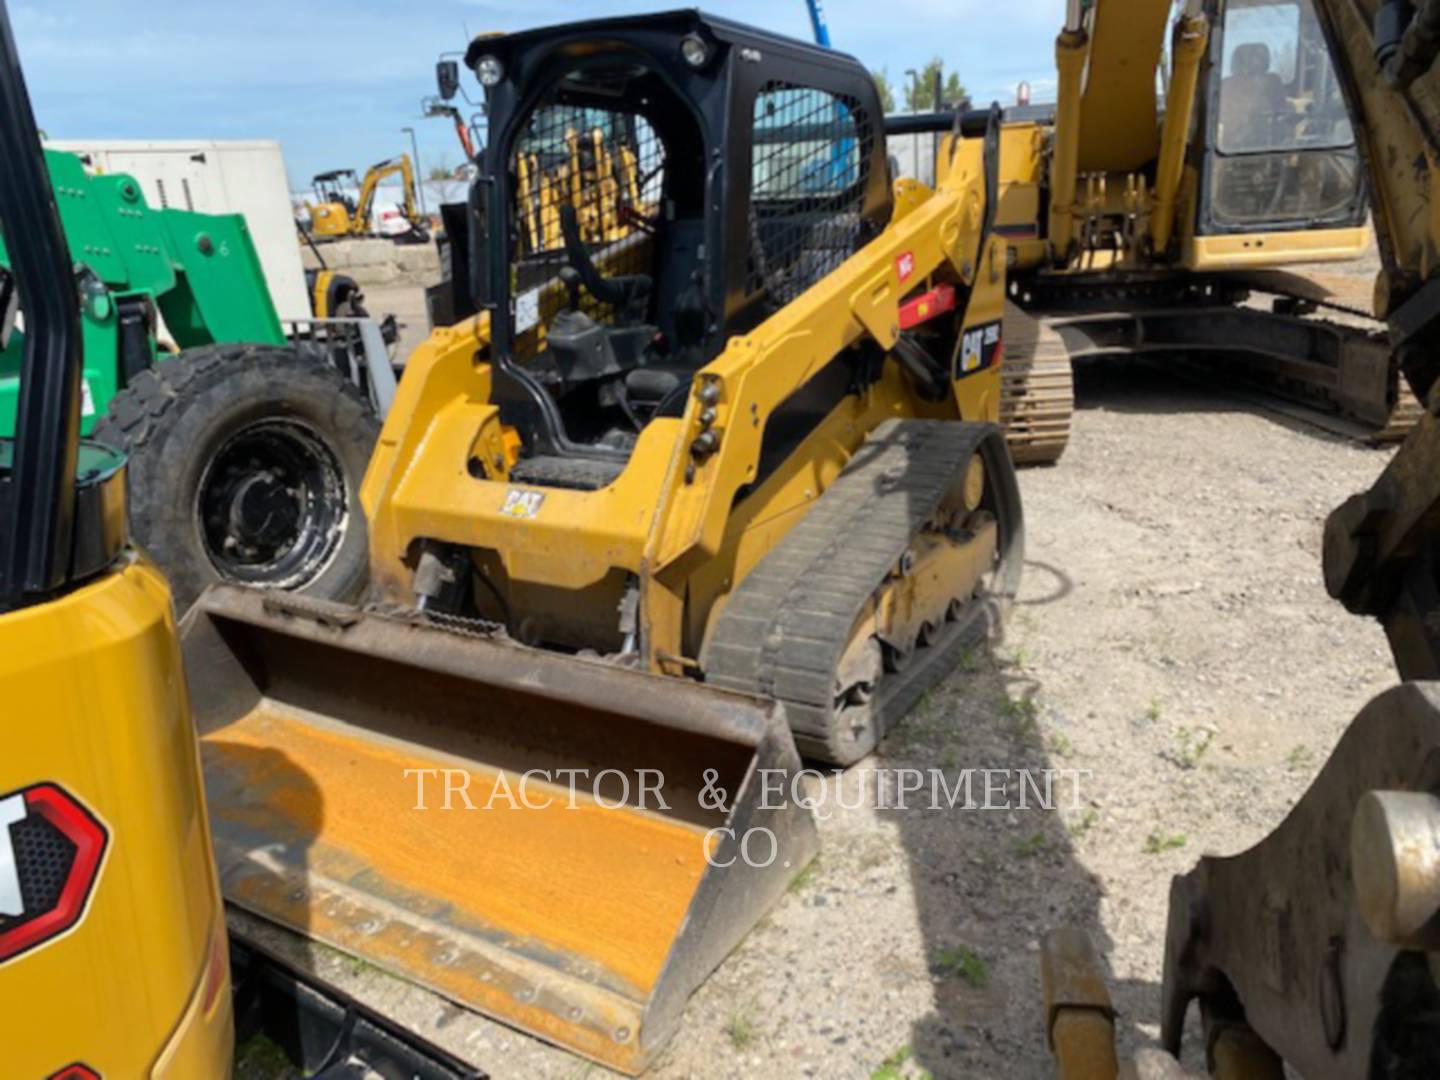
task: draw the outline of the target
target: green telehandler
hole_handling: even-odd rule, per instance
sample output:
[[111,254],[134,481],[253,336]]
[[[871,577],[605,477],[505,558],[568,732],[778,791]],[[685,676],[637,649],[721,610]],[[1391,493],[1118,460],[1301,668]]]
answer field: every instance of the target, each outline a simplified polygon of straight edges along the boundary
[[[311,292],[325,318],[281,323],[243,216],[150,208],[136,180],[125,174],[93,175],[75,155],[47,149],[45,159],[71,250],[82,308],[84,359],[82,432],[129,454],[130,516],[135,537],[168,575],[180,611],[217,579],[347,600],[358,594],[367,579],[368,546],[358,487],[396,383],[385,334],[364,312],[361,293],[351,280],[328,273]],[[0,237],[0,437],[14,433],[24,331],[8,253]]]

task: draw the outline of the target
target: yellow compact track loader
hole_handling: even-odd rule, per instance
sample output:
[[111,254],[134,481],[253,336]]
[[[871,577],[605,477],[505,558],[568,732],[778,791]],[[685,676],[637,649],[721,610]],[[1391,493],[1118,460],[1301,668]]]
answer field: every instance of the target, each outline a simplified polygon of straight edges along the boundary
[[[993,117],[948,136],[936,188],[889,180],[876,86],[855,59],[692,12],[670,12],[476,39],[466,60],[486,90],[490,133],[454,262],[472,315],[432,336],[412,357],[364,484],[374,592],[360,608],[218,587],[198,600],[183,626],[224,891],[231,901],[617,1069],[642,1070],[674,1031],[685,1001],[815,852],[816,834],[804,801],[800,753],[836,764],[858,760],[965,648],[995,628],[1019,581],[1022,536],[1019,496],[998,419],[1005,242],[992,228],[999,134]],[[529,161],[586,139],[594,158],[551,188],[556,228],[533,227]]]

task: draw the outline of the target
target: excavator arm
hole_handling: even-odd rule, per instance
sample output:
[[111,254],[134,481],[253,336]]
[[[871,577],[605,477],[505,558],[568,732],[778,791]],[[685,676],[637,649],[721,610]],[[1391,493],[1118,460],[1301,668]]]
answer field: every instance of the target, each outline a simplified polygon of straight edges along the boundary
[[1440,169],[1440,70],[1434,66],[1440,35],[1440,0],[1429,0],[1414,8],[1387,0],[1318,0],[1317,9],[1326,26],[1347,91],[1370,180],[1382,267],[1376,283],[1376,310],[1385,317],[1406,378],[1420,400],[1429,403],[1427,414],[1370,490],[1352,497],[1332,514],[1326,528],[1325,563],[1327,589],[1353,612],[1378,617],[1385,627],[1401,677],[1407,679],[1440,679],[1440,598],[1435,571],[1435,550],[1440,537],[1440,426],[1432,393],[1440,368]]
[[1337,70],[1343,82],[1369,180],[1376,234],[1383,266],[1376,288],[1376,313],[1386,318],[1404,372],[1417,396],[1424,402],[1440,370],[1440,239],[1440,78],[1433,65],[1440,41],[1440,2],[1426,0],[1415,6],[1393,0],[1316,0],[1316,9],[1329,37]]
[[1065,24],[1055,44],[1058,82],[1054,145],[1050,161],[1051,202],[1048,233],[1054,258],[1063,265],[1074,250],[1078,183],[1080,176],[1135,175],[1156,162],[1155,185],[1148,208],[1153,250],[1164,253],[1172,233],[1201,60],[1208,42],[1208,23],[1200,0],[1186,0],[1175,22],[1163,125],[1157,95],[1157,71],[1161,70],[1170,0],[1097,3],[1067,0]]
[[413,224],[421,222],[417,203],[415,174],[408,155],[403,155],[381,162],[368,169],[361,185],[355,218],[354,231],[362,235],[369,234],[373,228],[373,214],[375,198],[379,185],[392,176],[399,175],[402,180],[405,217]]

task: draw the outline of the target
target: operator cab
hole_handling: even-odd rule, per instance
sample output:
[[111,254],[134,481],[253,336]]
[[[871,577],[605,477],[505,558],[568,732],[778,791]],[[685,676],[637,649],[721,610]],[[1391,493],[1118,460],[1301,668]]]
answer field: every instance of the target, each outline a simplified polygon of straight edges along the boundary
[[1212,15],[1212,29],[1207,100],[1201,103],[1206,142],[1199,233],[1208,235],[1302,228],[1347,227],[1363,223],[1365,211],[1362,170],[1344,98],[1311,0],[1226,0],[1218,17]]
[[351,189],[358,188],[359,184],[357,175],[354,170],[342,169],[316,175],[312,181],[315,194],[319,205],[338,204],[344,207],[348,214],[353,215],[357,208],[355,198],[349,194],[346,185]]
[[[596,488],[618,473],[644,426],[657,417],[682,415],[695,372],[719,354],[732,334],[747,332],[821,279],[885,227],[891,203],[881,141],[874,137],[882,115],[872,82],[854,59],[686,10],[641,18],[612,19],[474,41],[465,59],[486,88],[491,137],[470,197],[473,289],[491,316],[491,357],[502,420],[520,431],[524,457],[513,472],[532,482]],[[603,464],[576,468],[576,457]]]
[[[679,413],[691,374],[704,362],[709,318],[703,287],[705,180],[698,127],[688,109],[653,69],[630,65],[576,68],[545,88],[516,139],[508,161],[514,301],[514,360],[524,364],[564,409],[567,431],[580,440],[624,447],[645,420],[663,410]],[[629,424],[610,414],[617,408]]]

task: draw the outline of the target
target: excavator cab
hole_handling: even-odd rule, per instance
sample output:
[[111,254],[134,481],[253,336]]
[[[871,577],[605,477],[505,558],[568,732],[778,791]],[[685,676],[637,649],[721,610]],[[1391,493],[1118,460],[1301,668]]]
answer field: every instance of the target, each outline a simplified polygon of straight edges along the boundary
[[356,209],[355,199],[347,193],[349,188],[359,188],[359,178],[353,169],[342,169],[316,175],[313,179],[313,187],[318,202],[322,204],[335,203],[344,206],[347,212],[353,214]]
[[[882,141],[873,137],[882,115],[873,85],[855,66],[812,50],[795,57],[737,24],[682,12],[635,20],[632,34],[598,47],[588,24],[475,41],[466,58],[471,68],[500,80],[489,91],[490,141],[474,202],[486,221],[480,232],[508,238],[487,252],[492,264],[480,276],[504,422],[519,431],[524,453],[511,478],[548,483],[563,472],[568,485],[599,487],[615,478],[647,422],[681,415],[695,372],[718,354],[732,335],[752,328],[830,272],[881,230],[890,217],[890,194]],[[593,462],[580,470],[557,459]],[[753,146],[746,162],[736,146]]]
[[1366,212],[1363,173],[1343,95],[1312,0],[1229,0],[1211,16],[1211,34],[1203,84],[1207,89],[1196,106],[1204,139],[1197,235],[1214,235],[1362,226]]
[[309,206],[310,232],[316,239],[336,239],[350,235],[353,228],[353,220],[357,212],[357,203],[348,191],[359,186],[358,176],[353,169],[341,169],[318,174],[313,178],[312,183],[316,201]]

